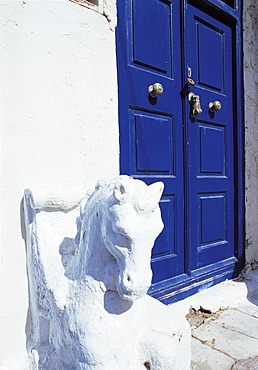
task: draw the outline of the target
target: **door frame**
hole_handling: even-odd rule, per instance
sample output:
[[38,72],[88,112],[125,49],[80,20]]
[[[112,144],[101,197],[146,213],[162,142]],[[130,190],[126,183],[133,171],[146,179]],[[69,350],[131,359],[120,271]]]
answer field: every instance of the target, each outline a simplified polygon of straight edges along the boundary
[[[242,29],[242,0],[236,0],[236,8],[232,8],[221,0],[181,0],[181,42],[182,64],[181,74],[183,83],[182,90],[183,121],[185,126],[189,115],[189,105],[188,98],[184,92],[183,87],[187,77],[186,40],[187,24],[186,20],[187,4],[189,3],[214,16],[215,15],[226,23],[232,28],[233,40],[232,50],[234,47],[233,58],[233,78],[234,84],[232,89],[233,93],[233,104],[235,107],[233,116],[234,122],[234,157],[235,161],[234,172],[235,183],[234,187],[235,193],[235,229],[237,235],[235,245],[235,259],[231,258],[230,261],[222,261],[216,270],[211,270],[208,266],[203,268],[202,274],[190,277],[187,273],[155,284],[151,286],[148,293],[166,304],[172,303],[225,280],[237,277],[244,266],[245,262],[245,234],[244,169],[244,119],[243,102],[244,98],[243,91]],[[119,106],[119,127],[120,131],[126,123],[124,112],[127,108]],[[185,248],[185,272],[187,272],[187,266],[189,266],[189,254],[187,248]],[[123,80],[124,71],[120,68],[118,59],[118,79]],[[117,48],[119,47],[120,37],[116,34]],[[121,97],[119,87],[118,94],[119,100],[124,101]],[[121,164],[124,160],[120,154],[120,171],[121,169]],[[185,245],[188,245],[187,238],[189,238],[185,233]],[[185,191],[187,195],[187,179],[185,182]],[[185,225],[187,225],[187,216],[185,213]],[[186,129],[185,131],[184,141],[186,145]],[[123,145],[120,134],[120,147]],[[184,156],[188,155],[185,150]],[[119,16],[118,18],[118,28],[119,26]],[[119,7],[119,1],[116,6]],[[186,169],[184,169],[186,177]]]

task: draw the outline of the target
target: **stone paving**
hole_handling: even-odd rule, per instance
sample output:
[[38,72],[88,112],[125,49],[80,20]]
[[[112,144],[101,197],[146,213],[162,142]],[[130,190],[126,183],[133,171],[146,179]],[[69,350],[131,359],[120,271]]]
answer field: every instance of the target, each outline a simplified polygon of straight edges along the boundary
[[231,281],[227,281],[205,290],[195,295],[177,303],[173,304],[173,307],[185,313],[191,327],[192,333],[192,359],[191,370],[258,370],[258,265],[247,268],[244,274],[239,278]]

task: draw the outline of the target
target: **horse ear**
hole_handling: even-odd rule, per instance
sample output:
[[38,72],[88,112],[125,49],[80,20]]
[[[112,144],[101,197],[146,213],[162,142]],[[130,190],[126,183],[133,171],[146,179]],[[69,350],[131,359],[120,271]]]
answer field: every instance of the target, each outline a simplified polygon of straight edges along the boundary
[[149,189],[150,189],[155,200],[157,204],[158,204],[161,197],[162,193],[164,189],[164,185],[163,182],[156,182],[154,183],[150,185],[149,184]]
[[104,187],[104,185],[105,187],[107,183],[105,179],[100,179],[102,180],[98,180],[95,186],[95,190],[99,190],[99,189]]

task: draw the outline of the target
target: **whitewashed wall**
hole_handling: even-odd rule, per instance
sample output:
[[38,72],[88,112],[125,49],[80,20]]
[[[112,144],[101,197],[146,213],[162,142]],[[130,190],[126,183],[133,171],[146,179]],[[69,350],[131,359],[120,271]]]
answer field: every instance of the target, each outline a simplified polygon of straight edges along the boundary
[[258,106],[258,25],[257,21],[258,17],[258,11],[257,2],[250,0],[243,1],[244,9],[243,15],[244,41],[244,75],[245,107],[245,140],[246,192],[246,258],[248,263],[258,261],[258,120],[257,118]]
[[[1,103],[2,167],[1,179],[2,185],[2,246],[1,287],[0,368],[6,370],[18,370],[27,369],[25,328],[28,303],[25,247],[20,224],[20,205],[25,187],[35,189],[49,185],[58,189],[61,186],[76,186],[88,188],[97,178],[117,176],[119,169],[116,65],[115,54],[115,33],[111,29],[107,17],[67,0],[34,0],[22,1],[9,0],[1,2],[1,24],[2,34],[1,41],[2,63],[1,87],[2,93]],[[114,10],[114,3],[109,1],[110,11]]]

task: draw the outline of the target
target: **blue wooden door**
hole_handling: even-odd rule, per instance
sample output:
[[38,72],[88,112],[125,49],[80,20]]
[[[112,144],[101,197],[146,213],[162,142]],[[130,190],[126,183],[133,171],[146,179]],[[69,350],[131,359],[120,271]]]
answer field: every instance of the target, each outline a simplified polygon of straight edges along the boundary
[[[233,69],[232,52],[232,28],[221,21],[188,3],[187,10],[187,37],[186,41],[188,70],[196,84],[190,88],[200,97],[202,112],[197,118],[187,119],[187,136],[188,176],[188,216],[189,230],[188,235],[191,255],[189,263],[191,274],[200,274],[200,268],[212,265],[213,270],[216,266],[214,264],[223,264],[225,260],[234,257],[234,238],[236,234],[234,228],[234,150],[232,74]],[[209,104],[215,101],[219,101],[222,109],[212,112],[209,108]]]
[[[157,181],[164,181],[165,187],[160,204],[165,227],[155,244],[152,257],[153,283],[149,293],[166,302],[172,301],[177,294],[188,294],[194,287],[206,284],[220,271],[233,271],[238,263],[236,256],[237,245],[236,208],[236,174],[235,167],[236,131],[235,108],[233,96],[233,74],[235,70],[233,54],[235,39],[235,32],[224,11],[223,16],[212,8],[201,6],[208,1],[188,2],[177,0],[125,0],[118,3],[117,51],[118,67],[121,172],[143,180],[148,184]],[[188,99],[191,93],[199,96],[202,112],[198,117],[193,116],[194,110]],[[163,94],[154,98],[149,94],[148,87],[156,83],[162,84]],[[210,103],[220,101],[221,109],[213,112]]]
[[[154,284],[184,273],[184,205],[182,126],[182,103],[180,95],[181,85],[181,55],[174,50],[180,50],[180,39],[178,31],[180,29],[179,2],[173,4],[169,1],[152,0],[148,1],[136,0],[130,1],[118,2],[118,11],[119,31],[117,35],[118,58],[122,61],[118,63],[120,93],[120,124],[121,172],[143,180],[147,183],[150,183],[161,180],[165,185],[164,193],[160,203],[165,228],[155,244],[152,257],[153,279]],[[156,98],[149,96],[148,87],[156,83],[162,84],[164,91],[162,95]],[[121,49],[123,44],[126,50]]]

